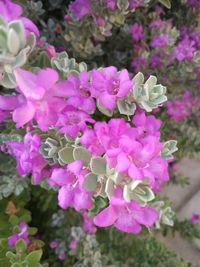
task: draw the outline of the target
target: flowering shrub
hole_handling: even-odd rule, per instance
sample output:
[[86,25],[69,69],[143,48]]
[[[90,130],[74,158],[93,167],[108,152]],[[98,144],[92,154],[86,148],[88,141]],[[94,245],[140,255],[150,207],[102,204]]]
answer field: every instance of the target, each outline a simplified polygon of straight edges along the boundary
[[[198,134],[192,140],[188,132],[174,124],[173,120],[180,123],[184,120],[188,128],[194,127],[193,122],[199,111],[200,99],[197,93],[173,91],[173,85],[178,79],[191,79],[196,87],[199,83],[199,44],[200,34],[196,22],[186,25],[173,24],[174,16],[166,9],[171,7],[170,1],[164,0],[154,5],[153,1],[139,0],[72,1],[66,6],[67,10],[62,11],[62,1],[52,2],[47,10],[61,9],[63,19],[57,23],[52,37],[41,2],[3,0],[0,4],[0,122],[3,127],[0,136],[2,159],[0,187],[0,199],[2,199],[2,229],[6,229],[0,240],[3,266],[49,266],[63,266],[62,262],[68,266],[110,266],[111,261],[116,266],[121,266],[123,259],[118,257],[114,251],[112,255],[104,256],[107,244],[101,250],[99,243],[104,239],[108,231],[114,249],[116,241],[112,234],[112,230],[121,238],[123,233],[146,235],[147,242],[152,243],[159,252],[159,245],[148,236],[148,230],[154,232],[163,227],[167,228],[174,225],[175,215],[169,204],[162,196],[162,190],[165,184],[169,182],[175,159],[179,160],[182,155],[178,150],[176,140],[180,138],[181,130],[185,135],[181,150],[186,154],[194,152],[190,142],[198,142]],[[195,13],[199,13],[197,0],[181,4]],[[195,227],[200,219],[193,216],[190,223],[193,230],[191,237],[198,237],[198,232]],[[44,263],[40,263],[43,243],[40,239],[44,239],[49,248],[44,254]],[[28,210],[24,209],[25,201],[32,214],[32,222],[39,230],[29,226],[31,218]],[[149,255],[149,266],[156,266],[155,255]],[[167,266],[188,266],[175,256],[176,264]],[[130,255],[127,260],[127,266],[134,266]],[[138,254],[134,256],[139,260],[143,252],[138,249]],[[200,151],[200,143],[195,143],[196,152]],[[138,237],[130,237],[136,244]],[[11,225],[3,225],[7,219]],[[60,261],[56,264],[55,254]],[[169,85],[169,92],[166,88],[163,84]],[[117,34],[122,41],[117,41]],[[32,12],[36,12],[37,16],[33,16]],[[52,39],[52,44],[47,43]]]

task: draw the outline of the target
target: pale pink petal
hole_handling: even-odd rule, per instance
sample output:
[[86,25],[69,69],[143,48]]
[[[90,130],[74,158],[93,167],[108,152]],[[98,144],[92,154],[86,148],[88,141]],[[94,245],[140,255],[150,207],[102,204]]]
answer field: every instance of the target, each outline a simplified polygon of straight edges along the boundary
[[15,75],[15,76],[17,84],[20,90],[24,95],[27,99],[32,99],[37,100],[42,99],[43,95],[45,94],[45,90],[37,83],[37,76],[34,74],[28,71],[22,69],[18,69],[14,71]]
[[18,97],[16,96],[0,96],[0,109],[3,110],[12,110],[16,109],[19,106],[20,102]]
[[15,109],[13,113],[13,121],[16,122],[17,126],[17,127],[21,127],[25,124],[29,122],[33,119],[35,112],[35,107],[31,104],[33,103],[28,102],[22,106]]
[[38,85],[42,87],[47,90],[52,88],[55,84],[58,81],[59,77],[58,73],[54,70],[50,68],[48,68],[40,70],[37,74],[37,81]]
[[137,179],[141,180],[143,177],[141,170],[137,167],[136,167],[134,163],[132,163],[129,168],[128,170],[128,174],[131,178],[136,179]]
[[64,186],[59,190],[58,195],[58,203],[60,207],[64,209],[68,208],[71,204],[71,202],[73,198],[73,191],[69,191],[67,187],[68,186]]
[[116,220],[118,216],[116,211],[114,207],[110,206],[108,207],[103,210],[97,215],[94,218],[94,224],[100,227],[105,227],[113,225]]
[[120,153],[117,158],[117,170],[118,172],[122,172],[126,171],[129,167],[130,166],[130,162],[126,154],[124,153]]

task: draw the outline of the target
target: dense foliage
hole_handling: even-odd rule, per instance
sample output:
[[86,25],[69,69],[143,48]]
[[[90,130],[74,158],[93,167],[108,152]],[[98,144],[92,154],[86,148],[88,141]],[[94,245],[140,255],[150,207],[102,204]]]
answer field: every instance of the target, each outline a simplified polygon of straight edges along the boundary
[[156,236],[160,232],[164,235],[178,232],[186,239],[200,238],[199,226],[200,216],[194,213],[191,220],[178,221],[169,200],[162,196],[163,187],[170,183],[185,185],[188,181],[177,172],[178,163],[184,156],[196,156],[200,152],[199,130],[200,96],[198,88],[200,83],[200,2],[196,0],[180,0],[176,1],[162,0],[85,0],[65,1],[61,0],[35,1],[21,0],[17,1],[0,0],[0,120],[1,124],[0,143],[1,152],[0,163],[0,266],[25,267],[49,266],[118,267],[124,266],[145,267],[188,267],[192,265],[185,262],[157,241]]

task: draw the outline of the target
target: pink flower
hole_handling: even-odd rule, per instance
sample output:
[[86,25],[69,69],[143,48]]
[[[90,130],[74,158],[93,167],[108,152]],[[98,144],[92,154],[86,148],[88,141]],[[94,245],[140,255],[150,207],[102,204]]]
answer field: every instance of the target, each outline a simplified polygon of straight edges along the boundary
[[81,72],[78,77],[76,77],[72,75],[69,76],[68,81],[71,85],[69,89],[67,91],[68,97],[70,97],[67,102],[68,104],[80,109],[88,113],[93,113],[95,109],[95,104],[94,100],[91,96],[91,87],[89,82],[90,78],[90,73],[88,72]]
[[161,184],[169,179],[168,170],[168,162],[160,156],[163,145],[159,140],[160,135],[158,131],[160,125],[160,121],[155,120],[154,117],[146,118],[142,114],[136,115],[135,122],[138,127],[133,128],[122,119],[111,119],[108,123],[102,122],[95,123],[94,130],[100,144],[104,148],[107,162],[110,167],[115,169],[119,172],[133,179],[143,180],[145,177],[149,180],[151,188],[156,191],[159,190]]
[[162,48],[166,47],[169,41],[169,37],[168,34],[163,34],[159,35],[154,35],[152,40],[150,44],[151,47],[153,48],[157,47]]
[[152,115],[148,116],[147,117],[144,111],[138,110],[134,115],[132,121],[137,128],[138,132],[141,135],[139,136],[144,136],[150,134],[148,135],[153,135],[159,137],[160,137],[160,130],[159,132],[162,122],[162,121],[158,119],[156,119],[156,117]]
[[188,117],[192,114],[192,108],[196,107],[200,107],[200,99],[192,96],[189,91],[185,91],[185,92],[180,98],[173,100],[167,102],[166,104],[167,110],[167,114],[171,116],[173,120],[178,121],[180,121]]
[[91,194],[84,191],[82,187],[83,182],[85,174],[87,173],[86,171],[82,169],[83,165],[84,164],[80,161],[74,161],[74,162],[70,164],[65,168],[56,168],[54,169],[50,178],[49,183],[54,186],[57,185],[61,187],[59,190],[58,197],[58,203],[61,208],[65,209],[69,207],[69,206],[74,207],[77,212],[81,209],[88,209],[92,206],[92,202],[90,198]]
[[190,221],[191,221],[192,224],[195,224],[200,222],[200,214],[193,213]]
[[84,212],[82,215],[84,222],[83,220],[83,225],[82,227],[84,231],[92,234],[96,233],[96,229],[97,230],[94,224],[93,219],[94,218],[90,218],[87,212]]
[[144,37],[144,33],[142,25],[140,25],[140,24],[136,22],[137,23],[135,23],[131,26],[130,30],[133,40],[137,42],[142,40]]
[[76,17],[80,19],[81,18],[87,15],[92,14],[92,9],[91,0],[76,0],[69,5],[69,9]]
[[176,47],[174,48],[173,53],[174,57],[179,61],[188,60],[192,60],[194,52],[196,51],[195,46],[194,48],[195,42],[186,37],[184,39],[180,41]]
[[78,244],[77,240],[73,239],[73,241],[72,239],[69,245],[69,248],[72,250],[76,250],[78,245]]
[[41,145],[41,141],[40,136],[36,134],[32,135],[31,133],[27,133],[24,137],[24,138],[23,142],[7,142],[7,144],[10,149],[10,154],[15,156],[17,161],[17,170],[19,174],[19,175],[23,176],[32,173],[33,177],[34,184],[38,184],[46,173],[46,169],[47,163],[44,159],[39,152],[39,149]]
[[99,100],[100,103],[106,108],[111,110],[115,108],[117,99],[125,97],[129,92],[132,86],[132,81],[131,81],[127,70],[125,69],[119,72],[118,73],[116,68],[111,66],[111,67],[104,68],[104,69],[100,71],[94,70],[92,72],[92,96]]
[[109,206],[102,211],[94,218],[94,222],[97,226],[102,227],[107,227],[113,225],[119,230],[124,232],[138,234],[142,229],[142,225],[148,227],[152,227],[155,222],[159,217],[157,211],[150,207],[146,206],[141,206],[135,201],[130,202],[126,202],[123,200],[122,193],[121,189],[117,188],[115,194],[111,200]]
[[106,0],[106,2],[107,8],[113,10],[113,11],[117,9],[117,4],[116,0]]
[[12,2],[13,1],[7,0],[1,0],[0,3],[0,16],[1,16],[8,22],[15,20],[21,20],[24,25],[25,28],[28,35],[30,32],[34,32],[38,37],[39,35],[39,31],[37,27],[31,20],[27,18],[22,16],[23,10],[21,6]]
[[57,248],[59,246],[59,242],[56,240],[55,240],[50,243],[50,247],[53,249]]
[[21,127],[35,119],[38,124],[39,128],[44,131],[48,130],[49,126],[55,125],[58,118],[58,113],[62,111],[66,105],[66,103],[62,97],[66,96],[67,88],[71,85],[66,81],[64,81],[57,83],[58,79],[58,75],[56,71],[52,69],[48,68],[47,69],[41,70],[36,74],[20,69],[15,70],[15,76],[18,87],[18,91],[22,94],[23,97],[20,105],[14,110],[13,115],[13,121],[17,123],[17,127]]
[[63,111],[63,112],[58,115],[58,119],[56,125],[60,130],[59,131],[68,135],[73,138],[77,137],[78,133],[82,131],[83,132],[88,128],[87,123],[93,123],[95,122],[86,112],[78,110],[72,106],[67,106]]
[[19,239],[23,239],[27,245],[30,243],[29,237],[28,228],[27,224],[24,222],[20,222],[19,226],[20,230],[20,232],[13,235],[8,238],[8,244],[10,247],[14,247],[16,243]]

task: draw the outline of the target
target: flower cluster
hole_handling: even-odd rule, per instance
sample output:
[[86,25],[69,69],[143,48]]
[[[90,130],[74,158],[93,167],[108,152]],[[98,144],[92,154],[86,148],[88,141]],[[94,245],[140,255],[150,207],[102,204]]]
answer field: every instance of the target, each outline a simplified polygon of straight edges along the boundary
[[[50,61],[53,67],[32,69],[26,69],[16,66],[12,73],[15,84],[15,90],[12,94],[8,94],[0,96],[1,121],[11,120],[23,136],[23,140],[6,142],[7,152],[16,158],[18,174],[24,176],[31,173],[33,178],[33,183],[38,184],[45,179],[51,187],[58,191],[58,205],[64,209],[72,207],[83,215],[84,221],[83,229],[93,234],[96,230],[95,226],[106,227],[112,225],[123,232],[138,233],[142,230],[142,226],[151,227],[161,219],[160,211],[153,207],[155,196],[161,189],[162,185],[169,180],[168,164],[173,158],[172,154],[177,150],[176,141],[172,140],[165,142],[161,141],[160,127],[162,122],[153,115],[146,114],[160,107],[167,101],[166,88],[157,82],[157,78],[152,75],[145,80],[144,75],[140,72],[132,78],[127,69],[119,70],[113,66],[96,69],[88,70],[86,64],[80,65],[71,59],[67,59],[65,52],[58,54],[54,51]],[[85,2],[79,0],[70,5],[70,11],[79,18],[89,15],[94,10],[90,0]],[[107,7],[113,11],[118,8],[133,9],[139,6],[144,1],[128,1],[125,7],[123,1],[106,1]],[[155,34],[150,46],[164,48],[168,42],[168,36],[167,32],[158,38]],[[143,29],[136,23],[132,28],[132,38],[138,42],[143,38]],[[14,5],[14,15],[18,14],[17,18],[21,21],[21,11]],[[8,24],[8,36],[14,34],[15,28],[11,29]],[[65,64],[67,71],[67,75],[62,76]],[[30,29],[29,35],[36,31],[34,27]],[[73,65],[74,69],[67,68],[67,64]],[[137,29],[141,30],[137,35],[133,32]],[[6,11],[2,18],[7,19]],[[170,28],[167,23],[166,32]],[[9,7],[7,0],[5,8]],[[93,218],[87,217],[92,214]]]
[[167,102],[166,104],[167,110],[167,114],[172,117],[172,119],[176,121],[180,121],[190,116],[191,116],[192,112],[193,112],[194,108],[199,108],[200,106],[200,99],[197,97],[193,97],[189,91],[185,91],[185,92],[180,98],[173,100]]

